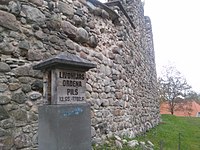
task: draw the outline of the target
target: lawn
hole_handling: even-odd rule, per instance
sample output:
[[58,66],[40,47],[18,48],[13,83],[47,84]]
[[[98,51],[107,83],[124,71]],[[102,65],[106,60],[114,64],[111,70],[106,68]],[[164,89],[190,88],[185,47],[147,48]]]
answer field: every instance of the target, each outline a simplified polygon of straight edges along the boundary
[[[137,140],[150,140],[155,146],[155,150],[160,150],[160,146],[161,147],[165,150],[178,150],[179,144],[179,140],[180,142],[180,150],[200,150],[200,118],[188,117],[178,117],[171,115],[161,115],[162,121],[156,128],[152,129],[143,136],[138,137]],[[180,135],[180,141],[179,138],[179,133]]]
[[[188,117],[178,117],[171,115],[161,115],[162,122],[156,127],[154,128],[142,135],[137,137],[136,140],[141,141],[151,141],[154,145],[154,150],[200,150],[200,118]],[[99,147],[94,148],[94,150],[116,150],[116,147],[113,141],[109,144],[106,144]],[[129,150],[134,148],[130,148],[125,145],[124,145],[122,149],[123,150]],[[142,149],[138,147],[137,150],[142,150]],[[128,139],[131,140],[133,139]]]

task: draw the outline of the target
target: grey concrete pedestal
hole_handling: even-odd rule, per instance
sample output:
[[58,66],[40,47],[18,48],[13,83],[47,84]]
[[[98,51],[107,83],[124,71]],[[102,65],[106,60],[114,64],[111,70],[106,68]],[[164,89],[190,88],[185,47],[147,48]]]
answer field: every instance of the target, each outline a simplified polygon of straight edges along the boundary
[[39,109],[39,150],[91,150],[91,129],[90,110],[90,106],[86,103],[82,104],[78,104],[56,105],[48,105],[40,106]]

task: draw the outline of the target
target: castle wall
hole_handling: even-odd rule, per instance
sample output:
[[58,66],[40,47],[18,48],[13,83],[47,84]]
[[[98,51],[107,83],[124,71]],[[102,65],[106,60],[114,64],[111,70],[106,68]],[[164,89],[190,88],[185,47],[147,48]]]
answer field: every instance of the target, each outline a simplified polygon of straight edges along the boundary
[[7,149],[37,149],[38,145],[38,106],[43,105],[42,96],[43,87],[42,72],[33,70],[32,66],[40,61],[51,57],[62,52],[66,51],[96,63],[98,67],[87,72],[86,97],[87,101],[91,104],[91,117],[92,127],[91,127],[93,142],[97,143],[109,136],[116,135],[132,137],[153,127],[159,123],[159,105],[157,91],[156,74],[152,31],[150,19],[143,14],[143,8],[140,0],[129,0],[121,2],[135,27],[131,25],[129,20],[118,6],[110,7],[119,13],[118,21],[111,19],[111,14],[96,3],[89,2],[84,0],[61,0],[57,2],[46,0],[0,0],[0,54],[1,58],[0,65],[0,147]]

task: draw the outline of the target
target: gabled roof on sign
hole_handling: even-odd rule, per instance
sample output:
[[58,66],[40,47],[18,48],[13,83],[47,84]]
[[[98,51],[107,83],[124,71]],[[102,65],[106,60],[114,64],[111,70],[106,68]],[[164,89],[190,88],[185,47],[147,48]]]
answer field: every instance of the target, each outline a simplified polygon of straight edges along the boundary
[[63,52],[56,56],[48,59],[37,64],[33,66],[33,69],[37,70],[54,69],[52,68],[65,69],[74,69],[79,70],[86,71],[88,70],[96,67],[96,64],[94,64],[87,60],[79,57],[73,54],[67,52]]

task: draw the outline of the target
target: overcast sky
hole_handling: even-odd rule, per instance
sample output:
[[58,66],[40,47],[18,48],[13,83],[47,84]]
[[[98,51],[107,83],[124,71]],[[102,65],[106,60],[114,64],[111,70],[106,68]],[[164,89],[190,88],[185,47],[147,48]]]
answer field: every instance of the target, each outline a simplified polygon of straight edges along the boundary
[[176,67],[181,73],[181,74],[185,76],[188,82],[193,88],[196,92],[200,93],[200,32],[200,0],[145,0],[145,7],[144,5],[145,14],[151,18],[154,40],[154,46],[156,58],[156,64],[158,74],[160,74],[162,67],[163,66],[168,64],[168,62],[174,63]]

